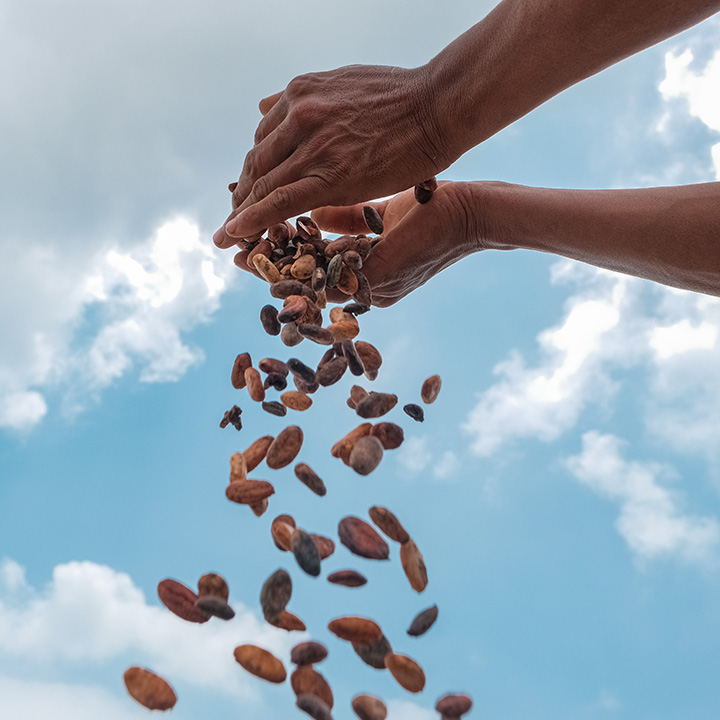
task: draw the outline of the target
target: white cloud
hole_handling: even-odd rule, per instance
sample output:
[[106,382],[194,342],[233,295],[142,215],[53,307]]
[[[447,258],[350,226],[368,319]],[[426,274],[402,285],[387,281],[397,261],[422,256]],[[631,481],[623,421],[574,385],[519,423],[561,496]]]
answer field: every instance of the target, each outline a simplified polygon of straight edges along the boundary
[[388,711],[388,717],[392,720],[437,720],[438,714],[433,710],[423,708],[411,701],[403,700],[391,700],[387,703]]
[[182,335],[208,319],[218,307],[221,296],[237,273],[228,256],[216,252],[194,222],[181,218],[164,223],[148,240],[122,252],[116,246],[84,260],[64,258],[50,247],[30,249],[26,255],[10,244],[0,245],[0,293],[8,302],[0,307],[0,322],[5,329],[0,353],[0,426],[23,431],[40,422],[49,410],[45,394],[63,386],[68,406],[78,410],[97,392],[137,367],[142,382],[165,382],[179,379],[189,368],[203,360],[202,351],[184,344]]
[[452,451],[449,450],[444,452],[440,459],[435,465],[433,472],[434,476],[439,479],[453,479],[460,467],[460,461],[456,454]]
[[621,442],[617,437],[592,431],[583,435],[583,446],[580,454],[567,459],[566,466],[577,479],[600,495],[618,503],[621,511],[615,526],[634,553],[641,559],[654,559],[666,557],[675,557],[687,562],[704,562],[714,558],[720,541],[720,526],[715,518],[686,515],[681,512],[681,498],[660,482],[674,476],[670,468],[654,463],[645,463],[624,460],[621,454]]
[[397,451],[395,456],[399,464],[407,474],[413,474],[417,475],[425,470],[431,462],[432,456],[429,450],[427,439],[422,437],[411,437],[405,439],[403,443]]
[[296,638],[290,639],[287,633],[268,626],[253,612],[242,605],[233,603],[237,616],[230,622],[212,620],[202,625],[188,623],[176,617],[159,603],[149,604],[141,591],[126,574],[89,562],[72,562],[55,567],[50,584],[40,592],[28,587],[21,567],[7,559],[0,567],[0,650],[4,658],[31,661],[38,675],[62,667],[81,667],[131,655],[134,663],[152,668],[174,685],[178,682],[244,698],[257,698],[257,683],[239,669],[233,658],[233,648],[244,642],[256,643],[285,658]]

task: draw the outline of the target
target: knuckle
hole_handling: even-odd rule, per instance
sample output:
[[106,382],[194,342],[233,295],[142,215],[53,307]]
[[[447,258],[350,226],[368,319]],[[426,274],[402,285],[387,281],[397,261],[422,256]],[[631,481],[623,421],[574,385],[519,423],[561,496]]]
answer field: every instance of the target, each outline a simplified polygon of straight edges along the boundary
[[258,149],[252,148],[246,155],[244,163],[243,174],[249,177],[256,177],[259,173],[259,166]]
[[274,210],[283,211],[291,206],[293,199],[293,192],[288,188],[283,186],[274,190],[272,194],[268,198],[268,203]]
[[253,185],[252,196],[257,200],[264,198],[269,195],[272,190],[271,184],[266,175],[262,177],[258,178]]

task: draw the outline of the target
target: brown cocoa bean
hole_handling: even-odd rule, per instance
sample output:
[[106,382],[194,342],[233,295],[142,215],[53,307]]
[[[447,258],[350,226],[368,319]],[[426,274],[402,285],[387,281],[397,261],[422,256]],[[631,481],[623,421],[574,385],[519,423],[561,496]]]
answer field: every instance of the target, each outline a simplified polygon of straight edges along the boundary
[[441,388],[442,382],[441,377],[436,374],[426,379],[423,383],[421,389],[421,399],[426,404],[430,404],[434,402],[438,396]]
[[344,235],[328,243],[325,248],[324,253],[327,258],[333,258],[346,251],[357,248],[357,237],[349,235]]
[[435,622],[438,616],[438,605],[433,605],[433,606],[419,613],[413,620],[406,633],[414,638],[422,635],[430,629],[430,628]]
[[365,306],[355,302],[353,302],[344,306],[344,311],[351,314],[355,315],[355,316],[363,314],[367,312],[371,309],[369,306]]
[[294,228],[291,235],[289,223],[285,222],[281,222],[268,228],[267,236],[269,240],[279,247],[282,247],[286,245],[288,241],[295,233]]
[[257,402],[262,402],[265,398],[265,390],[261,376],[258,370],[252,367],[250,367],[245,370],[245,382],[251,399]]
[[356,376],[359,376],[363,374],[365,369],[363,362],[355,347],[355,345],[352,340],[346,340],[341,343],[342,351],[343,356],[347,359],[349,368],[351,373]]
[[261,323],[266,333],[273,336],[276,336],[280,334],[282,328],[281,323],[277,320],[278,311],[273,305],[266,305],[261,309],[260,316]]
[[424,411],[422,407],[416,404],[411,403],[406,405],[402,408],[406,414],[414,420],[418,422],[424,422]]
[[391,539],[401,544],[409,542],[411,538],[396,516],[387,508],[380,506],[374,506],[369,509],[369,514],[373,522]]
[[262,587],[260,595],[260,601],[264,617],[274,619],[285,609],[291,598],[292,594],[292,581],[290,576],[287,571],[281,568],[268,577]]
[[311,277],[317,265],[315,257],[310,254],[304,254],[296,260],[291,267],[291,273],[294,278],[301,280],[306,280]]
[[425,675],[420,665],[407,656],[391,653],[385,658],[385,665],[390,671],[393,676],[402,687],[410,692],[415,693],[421,692],[424,688],[426,680]]
[[382,356],[375,346],[368,342],[360,340],[355,342],[355,348],[363,363],[366,372],[373,372],[377,373],[381,366],[383,361]]
[[171,579],[164,579],[158,585],[157,590],[159,598],[164,605],[173,613],[179,617],[187,621],[197,623],[202,623],[206,622],[210,619],[210,615],[201,611],[196,608],[195,603],[198,597],[191,589],[179,582]]
[[363,388],[358,385],[353,385],[350,390],[350,400],[352,401],[352,405],[355,407],[360,403],[367,398],[369,393]]
[[333,332],[329,329],[323,328],[313,324],[307,323],[300,323],[298,326],[298,332],[304,337],[320,345],[331,345],[336,341]]
[[269,507],[269,502],[267,498],[266,498],[257,503],[254,503],[249,506],[253,513],[258,517],[262,516],[266,512]]
[[313,665],[322,661],[328,656],[328,650],[326,646],[316,641],[307,641],[298,644],[291,649],[291,662],[299,666]]
[[246,369],[252,366],[251,357],[249,353],[240,353],[235,359],[231,375],[231,383],[234,388],[239,389],[243,389],[246,385],[244,374]]
[[134,666],[127,669],[123,676],[126,688],[131,697],[150,710],[167,710],[173,708],[177,701],[177,697],[173,689],[163,678],[147,669]]
[[301,343],[305,339],[298,331],[297,326],[293,323],[288,323],[283,325],[280,336],[283,343],[288,347],[293,347]]
[[290,543],[290,549],[295,557],[298,564],[307,574],[316,577],[320,575],[321,570],[320,561],[320,557],[317,546],[313,540],[306,532],[297,527],[291,536]]
[[357,473],[363,475],[368,475],[377,468],[382,459],[384,451],[381,441],[373,435],[367,435],[356,442],[349,456],[349,466]]
[[343,357],[334,357],[334,358],[320,365],[316,371],[316,380],[321,386],[326,387],[333,385],[340,380],[347,370],[347,360]]
[[304,316],[308,309],[307,300],[304,296],[296,295],[292,295],[285,299],[283,308],[278,314],[277,318],[279,322],[284,324],[293,322]]
[[293,382],[297,390],[306,394],[313,394],[318,390],[320,386],[318,382],[309,383],[304,380],[300,377],[294,374],[293,378]]
[[243,481],[239,480],[229,484],[226,489],[226,497],[233,502],[241,504],[253,505],[272,495],[275,491],[273,485],[266,481],[248,479]]
[[285,428],[272,442],[267,450],[266,463],[271,469],[279,469],[287,466],[293,461],[301,449],[303,442],[303,433],[300,427],[292,425]]
[[426,588],[428,582],[427,571],[423,557],[414,541],[411,539],[401,545],[400,555],[403,568],[412,588],[420,593]]
[[358,279],[356,273],[343,263],[338,279],[335,284],[336,288],[347,295],[354,295],[358,290]]
[[370,559],[384,560],[389,558],[389,547],[379,534],[367,523],[359,518],[352,516],[347,516],[340,521],[338,527],[339,540],[353,553],[362,557]]
[[310,694],[303,694],[296,697],[296,706],[315,720],[332,720],[330,708],[321,699],[314,695]]
[[246,472],[251,472],[265,459],[268,449],[274,440],[273,436],[267,435],[259,438],[252,443],[243,453],[246,465]]
[[227,583],[223,577],[215,573],[207,573],[200,577],[198,581],[198,595],[208,595],[215,596],[227,602],[229,598],[229,589]]
[[236,452],[231,456],[230,461],[231,470],[230,471],[230,482],[242,481],[247,480],[247,465],[244,454],[240,452]]
[[297,234],[305,240],[310,242],[314,242],[322,238],[322,233],[313,219],[308,216],[301,216],[297,218],[296,223]]
[[471,710],[472,706],[472,700],[467,694],[446,694],[437,701],[435,708],[444,718],[452,719],[459,718]]
[[268,620],[269,623],[275,627],[289,632],[296,631],[305,632],[307,628],[304,622],[294,614],[287,611],[282,611],[277,617],[272,620]]
[[368,665],[376,669],[385,669],[385,658],[392,650],[390,644],[384,634],[379,639],[371,643],[353,643],[353,648],[357,655]]
[[252,256],[252,262],[259,275],[270,284],[280,281],[282,278],[279,271],[268,257],[263,254],[259,253]]
[[328,582],[335,584],[354,588],[364,586],[367,582],[367,578],[359,572],[352,570],[342,570],[329,574],[327,577]]
[[364,644],[371,644],[377,642],[383,635],[382,631],[378,625],[373,621],[365,618],[353,616],[347,616],[334,619],[328,625],[328,629],[339,638],[353,643]]
[[357,319],[351,314],[346,312],[343,308],[339,306],[335,306],[330,310],[329,315],[330,323],[351,322],[359,326]]
[[287,361],[287,365],[293,375],[299,377],[309,384],[316,382],[315,372],[303,362],[296,358],[291,358]]
[[283,393],[280,397],[280,399],[284,406],[292,410],[299,411],[303,411],[309,409],[312,405],[312,399],[305,393],[295,390],[296,391],[290,390]]
[[371,433],[380,440],[385,450],[390,450],[395,449],[401,445],[404,440],[404,430],[399,426],[390,422],[381,422],[373,426]]
[[362,268],[363,261],[361,257],[357,251],[353,250],[348,250],[342,254],[343,259],[343,263],[352,270],[356,272]]
[[283,663],[270,652],[254,645],[248,644],[235,647],[234,656],[237,662],[247,671],[256,676],[273,683],[280,683],[284,682],[287,676]]
[[263,358],[258,364],[258,369],[267,374],[279,374],[286,376],[290,373],[286,363],[278,359],[272,358]]
[[424,204],[430,201],[434,192],[438,186],[436,178],[433,177],[415,185],[414,190],[415,199],[420,204]]
[[363,423],[351,431],[344,437],[333,445],[331,449],[331,456],[342,459],[345,464],[349,465],[349,460],[350,454],[354,446],[358,439],[369,434],[372,428],[372,423]]
[[343,267],[342,255],[336,254],[330,261],[327,267],[326,274],[326,287],[332,288],[336,286],[340,278]]
[[296,696],[307,695],[313,695],[321,700],[332,710],[334,703],[334,697],[330,686],[324,676],[315,670],[309,665],[301,665],[292,674],[290,679],[292,688]]
[[262,408],[267,412],[276,416],[282,417],[286,416],[287,412],[287,407],[281,403],[276,401],[262,401]]
[[276,547],[283,551],[290,551],[290,543],[292,534],[296,528],[295,520],[289,515],[279,515],[273,521],[271,525],[271,534]]
[[359,327],[357,323],[347,322],[335,322],[337,323],[332,323],[327,327],[327,331],[331,334],[334,343],[340,343],[355,338],[359,333]]
[[380,393],[371,391],[366,398],[357,404],[357,414],[363,418],[375,418],[383,416],[392,410],[396,405],[398,401],[397,395],[389,393]]
[[239,431],[242,429],[242,424],[241,417],[242,411],[240,407],[235,405],[224,413],[223,418],[220,423],[220,428],[225,428],[228,424],[232,424],[235,429]]
[[310,466],[305,463],[299,463],[295,465],[294,470],[296,477],[312,491],[319,496],[325,496],[327,492],[325,484],[319,476],[314,472]]
[[311,538],[315,544],[321,560],[325,559],[333,554],[335,550],[335,544],[331,539],[324,536],[313,533],[309,533]]
[[353,294],[352,292],[353,299],[359,304],[368,307],[372,305],[372,292],[371,287],[364,273],[360,270],[354,270],[357,282],[357,288]]
[[272,243],[266,239],[261,239],[249,253],[246,259],[247,266],[251,268],[255,267],[254,262],[254,258],[258,255],[262,255],[269,259],[274,249]]
[[311,279],[311,287],[316,293],[320,293],[325,291],[327,279],[325,270],[321,267],[317,267],[313,272]]
[[226,621],[233,619],[235,615],[234,610],[224,601],[220,598],[212,595],[199,595],[196,601],[196,606],[200,611],[205,612]]
[[367,205],[362,208],[365,222],[369,230],[373,233],[380,235],[384,232],[384,227],[382,219],[376,208],[369,205]]
[[387,707],[379,698],[366,694],[361,694],[354,697],[352,701],[352,707],[356,715],[362,720],[386,720],[387,714]]
[[316,297],[316,293],[297,279],[291,278],[274,283],[270,287],[270,293],[273,298],[284,300],[293,295],[303,295],[315,301]]

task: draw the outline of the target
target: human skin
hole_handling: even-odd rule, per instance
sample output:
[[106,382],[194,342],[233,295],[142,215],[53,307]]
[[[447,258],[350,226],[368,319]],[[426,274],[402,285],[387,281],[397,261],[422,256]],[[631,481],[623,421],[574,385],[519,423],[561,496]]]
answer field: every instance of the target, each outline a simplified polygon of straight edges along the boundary
[[415,69],[360,65],[298,76],[282,91],[260,101],[263,116],[233,194],[233,212],[213,238],[218,247],[227,248],[273,224],[323,205],[348,205],[399,192],[441,172],[467,151],[564,89],[637,52],[698,23],[720,9],[720,0],[518,0],[504,0],[483,20],[464,33],[427,64]]
[[[478,251],[524,249],[550,253],[683,289],[720,296],[720,182],[681,186],[620,190],[577,190],[536,188],[497,182],[475,182],[467,183],[442,183],[428,204],[418,205],[411,189],[380,203],[372,203],[384,219],[384,235],[363,267],[373,291],[373,303],[381,307],[392,305],[448,266]],[[362,204],[346,207],[324,207],[313,212],[313,218],[325,231],[341,233],[363,232]]]

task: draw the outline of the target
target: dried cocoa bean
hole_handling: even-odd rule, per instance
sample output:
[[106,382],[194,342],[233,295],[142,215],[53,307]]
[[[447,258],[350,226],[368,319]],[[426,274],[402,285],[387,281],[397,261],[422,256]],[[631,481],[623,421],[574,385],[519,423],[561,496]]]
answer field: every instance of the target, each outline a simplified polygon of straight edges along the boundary
[[196,607],[200,610],[226,621],[233,619],[235,615],[234,610],[226,603],[214,596],[199,595],[196,601]]
[[315,257],[310,254],[304,254],[296,260],[291,267],[291,273],[293,277],[299,280],[306,280],[311,277],[317,265]]
[[260,316],[261,323],[266,333],[273,336],[276,336],[280,334],[282,328],[281,323],[277,320],[278,310],[273,306],[268,304],[261,309]]
[[268,620],[269,623],[275,627],[289,632],[296,631],[305,632],[307,628],[304,622],[294,614],[287,611],[283,611],[274,620]]
[[421,692],[424,688],[426,680],[425,675],[420,665],[407,656],[391,653],[385,659],[386,666],[390,671],[393,676],[402,687],[410,692],[415,693]]
[[267,374],[279,374],[286,376],[290,373],[286,363],[278,359],[272,358],[263,358],[258,364],[258,369]]
[[296,358],[292,358],[287,361],[287,365],[293,375],[299,377],[307,383],[311,384],[316,382],[315,372],[303,362]]
[[324,536],[313,533],[309,533],[311,538],[315,544],[321,560],[325,559],[333,554],[335,550],[335,544],[331,539]]
[[297,695],[296,706],[315,720],[332,720],[330,708],[321,699],[314,695],[310,694]]
[[339,276],[335,284],[336,288],[347,295],[353,296],[358,290],[358,278],[355,271],[352,270],[343,263]]
[[290,538],[290,549],[296,559],[299,566],[308,574],[315,577],[319,576],[321,571],[320,561],[320,557],[317,546],[313,540],[306,532],[297,527]]
[[370,559],[384,560],[389,558],[389,547],[379,534],[367,523],[359,518],[352,516],[347,516],[340,521],[338,527],[339,540],[353,553],[362,557]]
[[258,517],[262,516],[266,512],[269,507],[269,502],[267,498],[266,498],[256,503],[249,505],[250,508],[254,514]]
[[202,576],[198,582],[198,596],[195,604],[200,611],[217,617],[224,620],[231,620],[235,615],[233,609],[228,605],[229,591],[227,583],[223,577],[215,573],[209,573]]
[[254,480],[239,480],[229,484],[226,489],[226,497],[232,501],[241,504],[253,505],[274,494],[274,487],[268,481]]
[[359,333],[359,327],[357,323],[349,322],[334,322],[328,326],[327,331],[331,334],[334,343],[340,343],[355,338]]
[[368,342],[360,340],[355,342],[355,348],[363,363],[366,375],[373,372],[375,378],[383,362],[382,356],[375,346]]
[[363,261],[361,257],[357,251],[353,250],[348,250],[342,254],[343,259],[343,263],[352,270],[356,272],[362,268]]
[[320,386],[318,382],[308,383],[296,374],[293,378],[293,382],[297,390],[306,394],[313,394],[318,390]]
[[274,401],[263,401],[262,406],[263,410],[273,415],[281,417],[287,416],[287,407],[280,402]]
[[357,408],[357,405],[367,398],[369,393],[365,389],[358,385],[353,385],[350,390],[350,401],[352,401],[347,403],[352,407]]
[[215,573],[207,573],[200,577],[198,581],[198,595],[206,595],[218,597],[227,603],[229,597],[229,589],[227,583],[223,577]]
[[279,247],[284,247],[292,236],[287,222],[282,222],[268,228],[268,232],[267,235],[269,240]]
[[256,676],[273,683],[280,683],[284,682],[287,676],[283,663],[270,652],[254,645],[248,644],[235,647],[234,656],[237,662],[247,671]]
[[406,414],[414,420],[418,422],[424,422],[424,411],[422,407],[416,404],[411,403],[406,405],[402,408]]
[[260,276],[270,284],[280,281],[282,279],[279,271],[270,259],[263,254],[259,253],[252,256],[252,262]]
[[334,444],[331,450],[331,455],[337,458],[341,458],[345,464],[349,464],[349,456],[356,442],[360,438],[370,434],[372,427],[372,423],[363,423],[351,431],[340,440]]
[[302,411],[309,409],[312,405],[312,399],[305,393],[295,390],[296,391],[290,390],[281,394],[280,399],[283,405],[291,410]]
[[363,261],[367,260],[371,252],[372,248],[382,238],[374,238],[372,241],[363,235],[359,235],[356,239],[356,243],[355,248]]
[[279,469],[287,466],[293,461],[301,449],[303,442],[303,433],[300,427],[292,425],[285,428],[272,442],[267,450],[266,463],[271,469]]
[[284,300],[293,295],[303,295],[315,301],[316,297],[316,293],[297,279],[291,278],[274,283],[270,287],[270,293],[273,298]]
[[435,622],[438,616],[438,605],[433,605],[433,606],[419,613],[413,620],[407,631],[407,634],[414,637],[420,636],[427,632]]
[[357,237],[349,235],[344,235],[328,243],[325,248],[324,253],[327,258],[333,258],[342,253],[348,250],[357,248]]
[[352,570],[341,570],[330,574],[327,577],[328,582],[335,584],[354,588],[364,586],[367,582],[367,578],[359,572]]
[[350,453],[348,461],[349,466],[357,473],[363,475],[367,475],[377,468],[382,459],[384,451],[381,441],[373,435],[367,435],[356,442]]
[[380,440],[385,450],[390,450],[395,449],[401,445],[404,440],[404,430],[399,426],[390,422],[381,422],[373,426],[371,433]]
[[262,255],[269,258],[273,251],[273,245],[266,239],[260,239],[253,249],[251,250],[246,259],[246,263],[250,268],[254,267],[254,258],[258,255]]
[[332,691],[327,681],[322,675],[309,665],[300,665],[292,674],[290,679],[292,688],[297,696],[306,695],[313,695],[321,700],[332,710],[334,699]]
[[370,306],[365,306],[355,302],[348,304],[344,306],[344,311],[351,314],[355,315],[355,316],[363,314],[370,310]]
[[414,190],[415,199],[420,204],[424,204],[430,201],[434,192],[438,186],[436,178],[433,177],[415,185]]
[[197,623],[202,623],[206,622],[210,619],[210,615],[199,610],[195,605],[198,596],[191,589],[179,582],[171,579],[165,579],[158,584],[157,590],[159,598],[164,605],[173,613],[179,617],[187,621]]
[[283,343],[288,347],[293,347],[301,343],[305,339],[298,331],[297,326],[293,323],[288,323],[283,325],[280,336]]
[[392,410],[396,405],[398,401],[398,397],[394,394],[388,393],[380,393],[371,391],[366,398],[357,404],[356,413],[363,418],[375,418],[383,416]]
[[357,655],[368,665],[376,669],[385,669],[385,657],[393,651],[384,633],[379,639],[371,643],[353,643],[353,648]]
[[343,267],[342,255],[336,254],[330,261],[327,267],[326,274],[326,286],[332,288],[336,286],[340,278]]
[[354,697],[352,701],[352,707],[356,715],[362,720],[386,720],[387,714],[387,707],[379,698],[366,694],[361,694]]
[[312,491],[319,496],[324,496],[327,492],[325,484],[319,476],[305,463],[299,463],[295,465],[294,470],[296,477]]
[[262,587],[260,595],[260,601],[265,619],[276,619],[281,612],[285,609],[291,598],[292,594],[292,581],[290,576],[286,570],[282,569],[278,569],[271,575],[267,579]]
[[245,370],[245,380],[250,398],[257,402],[262,402],[265,398],[265,390],[261,376],[258,370],[252,367],[250,367]]
[[287,389],[287,380],[284,375],[277,373],[269,373],[265,379],[263,386],[266,391],[271,388],[280,391]]
[[444,718],[453,719],[459,718],[471,710],[472,706],[472,700],[467,694],[448,694],[438,699],[435,708]]
[[307,300],[304,296],[298,295],[292,295],[285,299],[283,308],[278,314],[277,318],[279,322],[284,324],[293,322],[304,316],[308,309]]
[[313,290],[317,293],[321,293],[325,291],[327,279],[325,270],[321,267],[317,267],[313,272],[311,279],[311,286]]
[[246,386],[244,374],[246,369],[252,366],[251,357],[249,353],[240,353],[235,359],[231,375],[231,383],[234,388],[238,389],[242,389]]
[[230,482],[243,481],[247,479],[247,465],[244,454],[240,452],[235,452],[230,459]]
[[223,418],[220,423],[220,427],[224,428],[231,423],[235,429],[239,431],[242,429],[241,415],[242,411],[240,407],[235,405],[225,412]]
[[364,365],[362,360],[355,347],[355,345],[352,340],[346,340],[341,343],[342,352],[343,356],[347,359],[349,368],[351,373],[356,376],[361,376],[364,372]]
[[326,646],[316,641],[307,641],[298,644],[291,649],[291,662],[299,666],[313,665],[322,661],[328,656],[328,650]]
[[307,323],[298,324],[298,332],[304,337],[320,345],[331,345],[336,342],[334,334],[331,330]]
[[380,506],[374,506],[369,509],[369,514],[373,522],[391,539],[401,544],[409,542],[411,538],[396,516],[387,508]]
[[360,270],[354,270],[357,282],[357,288],[354,293],[352,293],[353,298],[358,304],[369,307],[372,303],[372,292],[371,287],[364,273]]
[[252,443],[243,453],[246,465],[246,472],[251,472],[265,459],[268,449],[274,440],[273,436],[267,435],[259,438]]
[[400,555],[403,568],[412,588],[420,593],[426,588],[428,582],[427,571],[423,557],[414,541],[411,539],[401,545]]
[[343,357],[334,357],[334,358],[320,365],[316,371],[316,381],[322,386],[327,387],[332,385],[339,381],[345,373],[347,369],[347,360]]
[[290,543],[292,535],[296,527],[295,520],[289,515],[279,515],[273,521],[271,525],[271,534],[276,547],[283,551],[290,551]]
[[441,377],[438,375],[433,375],[424,381],[421,388],[421,399],[426,404],[432,404],[436,399],[440,391],[442,383]]
[[375,207],[367,205],[363,207],[363,216],[366,224],[370,231],[378,235],[382,234],[384,230],[383,220]]
[[372,644],[378,641],[383,635],[382,631],[378,625],[373,621],[365,618],[353,616],[335,618],[328,625],[328,629],[339,638],[353,643],[364,644]]
[[124,673],[124,680],[128,693],[139,703],[151,710],[167,710],[173,708],[177,701],[177,697],[173,689],[163,678],[147,669],[135,666],[127,669]]

